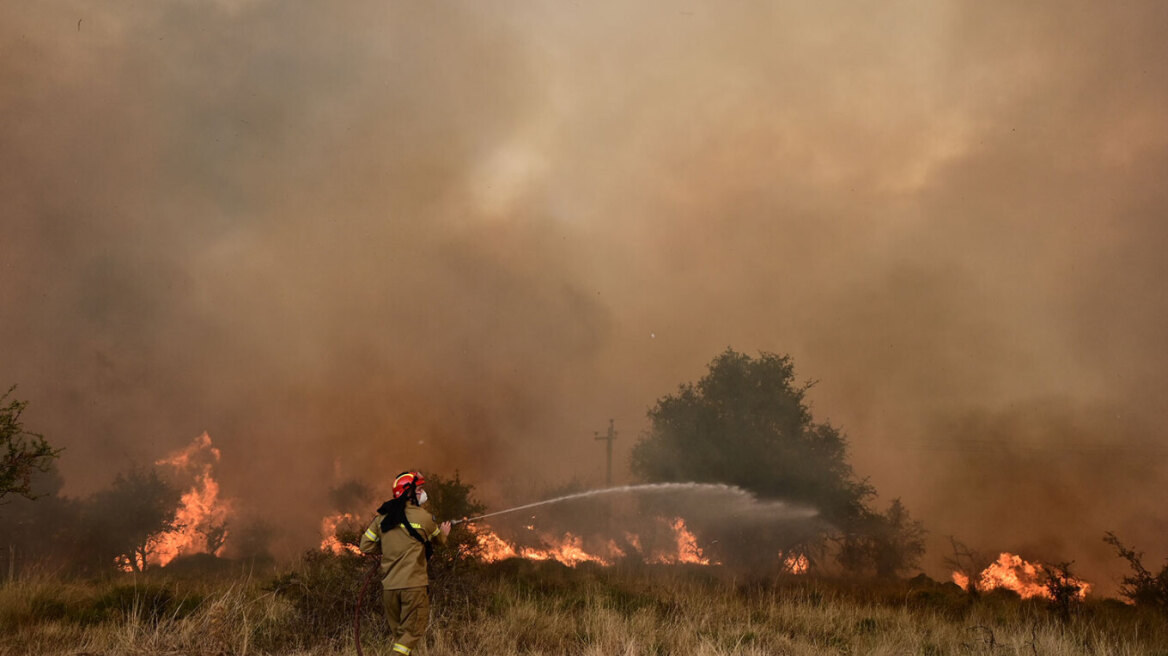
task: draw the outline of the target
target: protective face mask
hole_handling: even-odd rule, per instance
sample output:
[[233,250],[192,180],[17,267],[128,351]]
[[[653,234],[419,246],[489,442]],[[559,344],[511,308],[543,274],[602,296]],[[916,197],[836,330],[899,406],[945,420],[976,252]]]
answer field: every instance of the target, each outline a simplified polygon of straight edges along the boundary
[[418,505],[422,505],[426,503],[428,499],[428,496],[425,490],[418,491],[417,497]]

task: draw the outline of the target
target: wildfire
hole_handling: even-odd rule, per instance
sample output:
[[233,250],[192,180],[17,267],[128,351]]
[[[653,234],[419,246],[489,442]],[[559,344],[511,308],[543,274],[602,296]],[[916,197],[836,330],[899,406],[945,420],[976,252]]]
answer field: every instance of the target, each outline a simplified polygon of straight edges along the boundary
[[702,555],[695,536],[687,528],[683,519],[679,517],[674,519],[670,526],[674,531],[677,548],[676,552],[660,554],[648,561],[652,563],[665,564],[675,564],[680,563],[704,565],[709,565],[710,561]]
[[783,567],[785,571],[791,574],[799,575],[806,574],[810,568],[810,560],[802,553],[792,552],[785,555],[779,554],[783,562]]
[[342,555],[346,554],[361,555],[361,551],[357,546],[341,542],[336,535],[338,527],[345,523],[357,522],[358,518],[350,513],[341,513],[324,517],[321,521],[321,530],[322,540],[320,544],[321,551],[330,552],[336,555]]
[[[545,537],[544,542],[549,544],[544,548],[513,546],[493,532],[485,529],[471,528],[479,547],[480,558],[486,562],[495,562],[512,558],[520,558],[539,561],[554,560],[570,567],[574,567],[584,562],[593,562],[603,565],[611,564],[609,559],[589,552],[583,549],[583,539],[567,532],[561,540],[555,540]],[[623,554],[610,543],[609,550],[615,550],[617,558]]]
[[159,460],[154,464],[172,468],[178,476],[193,477],[192,485],[182,495],[175,517],[174,528],[152,536],[149,541],[146,562],[131,563],[123,556],[116,565],[124,571],[142,570],[147,565],[166,566],[179,556],[203,553],[218,555],[222,552],[228,535],[227,525],[232,512],[232,504],[220,498],[220,486],[213,476],[214,465],[221,459],[220,449],[214,447],[208,434],[204,432],[185,448]]
[[[978,591],[985,592],[999,588],[1004,588],[1014,591],[1024,599],[1039,597],[1052,600],[1052,595],[1045,585],[1047,574],[1046,568],[1041,563],[1031,563],[1014,554],[1002,552],[997,560],[981,572],[975,584]],[[953,572],[952,581],[967,591],[971,583],[968,576],[960,572]],[[1078,598],[1083,599],[1090,588],[1090,584],[1077,578],[1069,581],[1079,586]]]
[[[554,560],[572,568],[587,561],[607,567],[627,554],[612,539],[603,545],[599,554],[585,549],[583,539],[570,533],[565,533],[561,539],[550,535],[539,535],[541,547],[529,547],[513,545],[488,529],[476,527],[469,527],[477,541],[480,558],[486,562],[495,562],[512,558],[520,558],[539,561]],[[665,564],[690,563],[709,566],[710,561],[702,556],[695,537],[686,527],[684,521],[679,518],[670,523],[677,551],[666,553],[654,553],[645,560],[650,563]],[[625,539],[636,551],[641,551],[641,541],[638,535],[626,533]]]

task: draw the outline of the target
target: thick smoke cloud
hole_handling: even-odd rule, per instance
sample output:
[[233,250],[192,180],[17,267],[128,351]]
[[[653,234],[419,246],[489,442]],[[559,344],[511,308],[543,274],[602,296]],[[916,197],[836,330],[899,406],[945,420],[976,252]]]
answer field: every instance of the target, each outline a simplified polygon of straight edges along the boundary
[[346,3],[340,6],[248,0],[199,2],[4,4],[0,24],[1,349],[5,374],[31,402],[26,422],[68,449],[61,463],[68,493],[89,492],[131,462],[151,462],[207,429],[223,451],[223,490],[310,534],[332,484],[414,467],[461,471],[493,499],[513,498],[571,477],[600,483],[604,459],[591,434],[617,418],[618,462],[645,424],[644,410],[726,348],[789,352],[814,387],[816,417],[842,426],[853,439],[855,466],[888,497],[901,496],[937,536],[952,533],[984,548],[1032,548],[1104,571],[1099,535],[1105,527],[1150,546],[1167,517],[1148,500],[1162,487],[1168,295],[1164,294],[1168,156],[1168,58],[1162,37],[1168,14],[1162,3],[1044,2],[1006,8],[973,2],[817,3]]

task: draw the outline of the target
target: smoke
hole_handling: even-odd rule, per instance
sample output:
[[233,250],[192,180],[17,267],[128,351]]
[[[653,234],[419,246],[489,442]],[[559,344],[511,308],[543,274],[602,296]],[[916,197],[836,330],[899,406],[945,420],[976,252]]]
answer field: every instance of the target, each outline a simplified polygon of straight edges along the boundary
[[[1104,557],[1064,537],[1107,527],[1139,545],[1137,527],[1164,526],[1165,511],[1145,505],[1164,480],[1162,455],[1168,297],[1164,292],[1168,156],[1168,61],[1161,36],[1168,15],[1161,3],[1043,2],[1005,8],[972,2],[820,3],[347,3],[341,6],[249,0],[101,5],[65,1],[5,4],[0,22],[0,217],[0,342],[5,374],[30,402],[25,423],[67,449],[60,463],[68,494],[88,494],[132,462],[150,463],[207,430],[222,450],[223,491],[309,544],[331,488],[350,478],[373,481],[410,467],[461,472],[489,497],[505,499],[568,477],[602,480],[603,454],[591,434],[616,418],[618,467],[645,423],[644,410],[726,348],[788,352],[814,387],[815,417],[843,426],[855,445],[854,466],[888,497],[899,496],[931,530],[993,549],[1000,539],[1048,546],[1061,558],[1097,562]],[[1010,529],[984,519],[1016,503],[1036,511]],[[949,447],[980,440],[1003,446],[995,454]],[[1089,458],[1065,465],[1067,435]],[[1125,476],[1134,451],[1141,477]]]

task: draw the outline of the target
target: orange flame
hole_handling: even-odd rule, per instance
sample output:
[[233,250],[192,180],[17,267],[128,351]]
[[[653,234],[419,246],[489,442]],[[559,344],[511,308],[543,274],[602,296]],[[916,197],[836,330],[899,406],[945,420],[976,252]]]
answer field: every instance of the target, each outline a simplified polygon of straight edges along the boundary
[[[984,592],[999,588],[1011,589],[1025,599],[1036,597],[1047,599],[1054,599],[1045,584],[1047,570],[1042,564],[1029,562],[1016,555],[1003,551],[997,560],[981,572],[976,583],[977,590]],[[952,581],[967,591],[971,583],[968,575],[955,571],[952,575]],[[1078,599],[1084,599],[1091,586],[1087,582],[1072,578],[1070,582],[1079,586]]]
[[953,582],[964,590],[968,591],[970,579],[966,574],[956,571],[951,574]]
[[[468,528],[476,538],[479,558],[485,562],[495,562],[512,558],[520,558],[539,561],[554,560],[572,568],[584,562],[591,562],[607,567],[627,554],[612,539],[603,545],[599,554],[585,549],[583,539],[570,533],[565,533],[562,538],[544,534],[538,536],[542,546],[536,547],[513,545],[491,530],[478,527]],[[686,527],[684,521],[679,518],[671,522],[677,551],[669,553],[655,553],[646,560],[651,563],[666,564],[688,563],[709,565],[710,561],[702,556],[695,537]],[[641,541],[638,535],[626,533],[625,539],[636,551],[641,551]]]
[[221,454],[218,448],[214,447],[208,434],[205,432],[184,449],[169,457],[159,460],[155,464],[170,466],[183,473],[195,472],[193,485],[182,495],[176,518],[176,529],[158,534],[153,538],[154,556],[158,565],[164,567],[179,556],[200,553],[221,554],[227,537],[227,522],[232,512],[231,504],[220,499],[220,486],[213,476],[214,464],[220,461]]
[[358,518],[350,513],[339,513],[334,515],[324,517],[321,521],[321,531],[322,539],[319,550],[339,555],[351,554],[361,556],[361,550],[355,545],[341,542],[336,535],[337,529],[344,523],[356,522]]
[[115,560],[115,567],[122,572],[131,573],[135,571],[142,571],[146,565],[138,554],[135,554],[132,562],[129,557],[124,555],[118,556]]
[[[486,562],[495,562],[512,558],[520,558],[539,561],[554,560],[570,567],[574,567],[584,562],[593,562],[603,565],[612,564],[608,558],[590,553],[583,548],[583,540],[567,532],[561,540],[554,540],[544,535],[542,541],[548,546],[544,548],[528,547],[515,547],[490,530],[471,527],[478,544],[480,559]],[[609,549],[614,550],[617,556],[622,555],[611,542]]]
[[783,560],[783,569],[788,573],[796,575],[806,574],[810,568],[810,561],[803,553],[791,552],[784,556],[780,554]]
[[151,536],[147,543],[148,555],[143,563],[140,555],[135,557],[138,562],[132,564],[126,556],[118,557],[115,566],[126,572],[144,569],[146,565],[166,566],[179,556],[203,553],[218,555],[222,552],[228,534],[226,526],[233,510],[230,502],[220,499],[220,486],[213,476],[214,465],[221,459],[220,449],[214,447],[208,434],[204,432],[186,447],[154,463],[173,468],[178,475],[194,476],[192,486],[182,494],[175,517],[174,528]]
[[659,554],[649,559],[649,562],[659,564],[676,564],[683,563],[687,564],[710,565],[710,561],[702,555],[695,536],[688,529],[683,519],[679,517],[674,519],[671,523],[677,548],[676,552]]
[[480,559],[486,562],[493,562],[520,557],[515,548],[491,531],[474,527],[469,527],[479,547]]
[[204,453],[208,454],[214,462],[218,462],[222,456],[219,449],[214,447],[208,433],[204,433],[196,438],[185,448],[172,454],[166,458],[156,461],[155,465],[167,465],[180,470],[189,469],[193,460],[197,458]]

